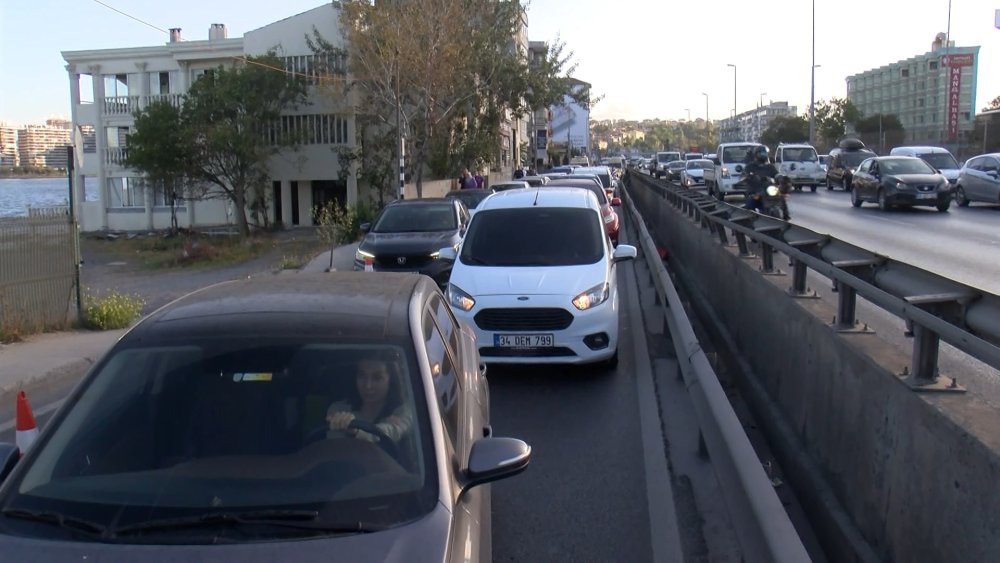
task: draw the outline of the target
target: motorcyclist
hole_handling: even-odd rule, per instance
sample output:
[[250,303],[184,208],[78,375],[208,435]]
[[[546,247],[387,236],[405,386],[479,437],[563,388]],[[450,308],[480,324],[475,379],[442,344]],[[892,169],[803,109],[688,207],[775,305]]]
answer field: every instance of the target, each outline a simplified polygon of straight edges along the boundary
[[[761,212],[763,206],[763,197],[768,186],[777,183],[779,173],[776,167],[770,162],[768,146],[758,145],[748,153],[748,161],[744,169],[744,181],[747,186],[747,199],[744,208]],[[785,221],[790,218],[784,194],[781,203],[782,214]],[[782,194],[786,193],[783,185]]]

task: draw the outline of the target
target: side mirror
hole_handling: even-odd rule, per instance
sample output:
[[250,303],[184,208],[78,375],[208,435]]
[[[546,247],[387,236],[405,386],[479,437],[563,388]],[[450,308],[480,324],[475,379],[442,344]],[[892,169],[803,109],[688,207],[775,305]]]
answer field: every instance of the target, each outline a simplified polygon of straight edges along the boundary
[[0,483],[2,483],[13,470],[20,458],[20,449],[14,444],[5,442],[0,444]]
[[611,200],[611,205],[614,206],[619,206],[621,205],[621,201],[619,197],[613,197]]
[[455,261],[457,257],[457,253],[454,247],[444,247],[439,250],[439,259],[449,261]]
[[525,470],[530,462],[531,454],[531,447],[522,440],[511,438],[488,437],[479,439],[472,445],[462,485],[463,490],[479,485],[513,476]]
[[371,223],[364,223],[360,224],[359,228],[363,233],[367,233],[370,231],[371,227]]
[[716,166],[720,166],[721,164],[721,162],[719,158],[713,158],[712,161]]
[[1000,178],[1000,171],[996,170],[990,170],[986,172],[988,176],[992,177],[994,179],[998,179],[999,176]]
[[635,246],[620,244],[615,249],[612,256],[615,263],[635,259],[637,255],[637,250]]

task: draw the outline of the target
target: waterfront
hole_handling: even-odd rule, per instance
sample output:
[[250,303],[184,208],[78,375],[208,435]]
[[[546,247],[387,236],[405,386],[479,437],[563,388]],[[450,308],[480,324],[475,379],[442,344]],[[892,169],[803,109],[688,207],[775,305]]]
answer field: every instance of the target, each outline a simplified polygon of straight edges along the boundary
[[28,216],[28,207],[42,207],[60,205],[65,205],[68,200],[68,192],[67,179],[63,177],[46,177],[42,178],[16,179],[0,179],[0,217],[11,217]]

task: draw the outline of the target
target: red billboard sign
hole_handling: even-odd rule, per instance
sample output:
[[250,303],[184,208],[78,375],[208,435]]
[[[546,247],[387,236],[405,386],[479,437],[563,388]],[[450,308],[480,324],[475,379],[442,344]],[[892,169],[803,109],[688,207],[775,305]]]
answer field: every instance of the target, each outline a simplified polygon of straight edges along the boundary
[[973,66],[974,56],[970,54],[954,54],[941,56],[941,65],[948,69],[948,81],[947,94],[948,98],[947,109],[947,118],[948,138],[952,141],[956,140],[958,135],[959,111],[961,96],[961,75],[962,67]]

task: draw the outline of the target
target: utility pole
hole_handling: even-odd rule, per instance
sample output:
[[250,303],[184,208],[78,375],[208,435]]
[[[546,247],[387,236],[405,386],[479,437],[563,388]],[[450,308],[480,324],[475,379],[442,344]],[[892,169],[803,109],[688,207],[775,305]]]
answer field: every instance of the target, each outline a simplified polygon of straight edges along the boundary
[[401,127],[401,108],[399,66],[400,68],[399,53],[398,47],[395,51],[395,90],[396,112],[397,155],[398,173],[399,182],[398,187],[398,199],[403,201],[405,188],[405,173],[404,162],[405,154],[404,139]]

